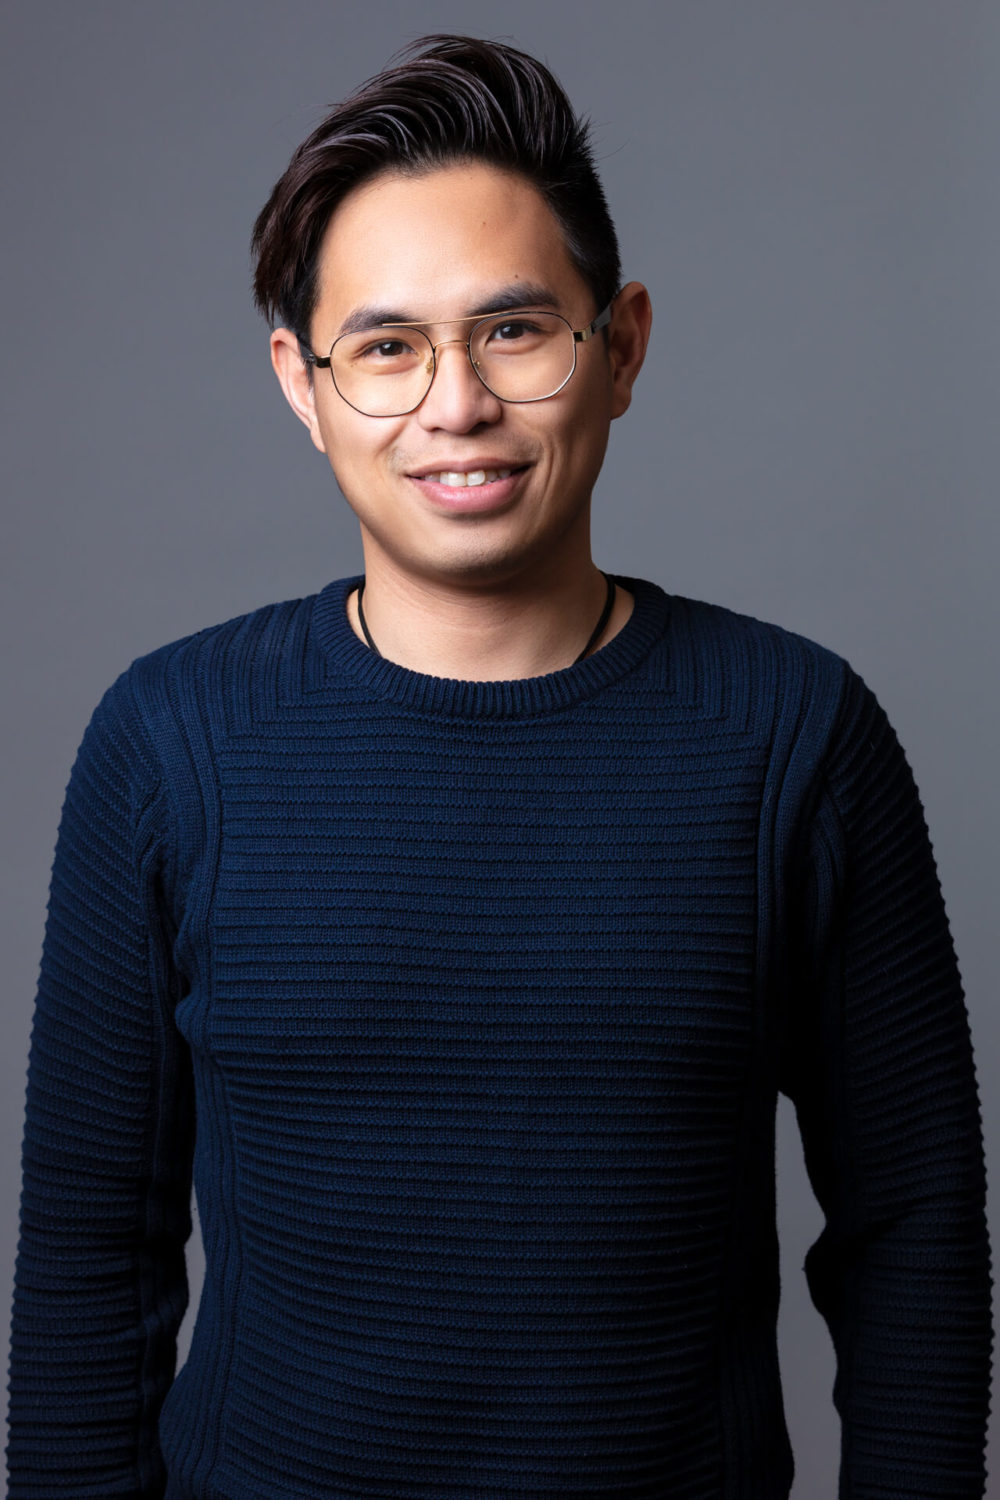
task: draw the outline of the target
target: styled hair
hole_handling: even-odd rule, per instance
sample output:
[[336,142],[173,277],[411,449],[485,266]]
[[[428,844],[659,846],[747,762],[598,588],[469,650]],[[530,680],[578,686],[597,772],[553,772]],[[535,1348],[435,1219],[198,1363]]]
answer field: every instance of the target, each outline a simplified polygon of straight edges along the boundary
[[251,242],[254,301],[269,323],[286,325],[306,346],[317,295],[318,252],[331,215],[349,191],[385,171],[418,173],[456,162],[478,160],[520,174],[539,191],[562,229],[570,257],[602,309],[620,289],[620,261],[616,234],[593,160],[587,121],[576,116],[564,90],[544,64],[508,45],[457,35],[431,35],[416,41],[330,113],[296,150],[256,221]]

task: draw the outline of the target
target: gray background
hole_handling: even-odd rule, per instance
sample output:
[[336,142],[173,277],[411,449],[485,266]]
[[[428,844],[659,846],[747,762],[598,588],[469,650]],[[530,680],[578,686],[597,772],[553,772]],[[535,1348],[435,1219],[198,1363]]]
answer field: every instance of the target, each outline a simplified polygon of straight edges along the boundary
[[[653,343],[632,411],[616,425],[596,507],[596,560],[785,624],[842,651],[875,687],[909,752],[925,800],[968,991],[990,1142],[1000,1131],[994,1076],[998,810],[996,619],[998,388],[1000,7],[978,0],[754,0],[539,4],[537,0],[339,4],[328,0],[186,0],[157,5],[129,0],[9,0],[0,19],[3,187],[3,452],[4,962],[2,1256],[13,1263],[24,1065],[52,847],[64,783],[84,724],[103,689],[138,653],[269,600],[306,593],[360,565],[355,526],[322,460],[280,398],[248,292],[248,229],[291,150],[323,111],[409,39],[435,28],[504,36],[547,59],[594,124],[597,153],[621,236],[626,273],[649,283],[656,313]],[[801,1257],[819,1228],[787,1111],[782,1110],[780,1164],[785,1291],[781,1333],[789,1418],[799,1466],[796,1500],[836,1494],[829,1341],[802,1288]]]

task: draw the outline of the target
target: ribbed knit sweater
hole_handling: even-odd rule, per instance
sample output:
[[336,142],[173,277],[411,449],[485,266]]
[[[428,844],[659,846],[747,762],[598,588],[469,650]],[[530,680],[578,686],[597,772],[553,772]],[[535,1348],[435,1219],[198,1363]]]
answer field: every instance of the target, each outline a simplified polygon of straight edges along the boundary
[[[549,1500],[780,1500],[792,1482],[776,1355],[775,1105],[779,1088],[794,1099],[826,1228],[807,1260],[810,1287],[835,1341],[844,1448],[840,1495],[858,1500],[980,1496],[989,1344],[982,1155],[967,1021],[922,811],[903,754],[872,695],[840,659],[797,636],[631,579],[635,612],[607,647],[569,669],[522,681],[460,682],[423,676],[375,656],[354,635],[344,614],[349,578],[308,599],[266,608],[142,658],[109,691],[90,724],[72,775],[58,842],[31,1059],[13,1353],[10,1500]],[[174,1379],[192,1163],[207,1267],[189,1358]]]

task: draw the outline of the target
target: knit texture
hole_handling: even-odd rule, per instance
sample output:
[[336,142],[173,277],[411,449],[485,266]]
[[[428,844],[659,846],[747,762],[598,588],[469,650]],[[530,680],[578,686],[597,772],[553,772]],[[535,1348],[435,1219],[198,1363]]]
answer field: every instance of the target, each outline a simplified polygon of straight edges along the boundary
[[[11,1385],[10,1500],[612,1500],[784,1500],[793,1475],[776,1364],[775,1104],[779,1087],[794,1098],[826,1227],[807,1262],[811,1289],[836,1342],[843,1449],[841,1496],[856,1500],[981,1496],[990,1317],[979,1120],[965,1011],[927,834],[907,764],[876,701],[843,661],[797,636],[631,579],[633,617],[607,647],[568,670],[516,682],[468,683],[425,677],[377,657],[355,638],[344,615],[349,578],[311,598],[264,609],[140,659],[109,691],[91,722],[72,775],[60,829],[31,1056]],[[189,1357],[174,1379],[192,1165],[208,1268]]]

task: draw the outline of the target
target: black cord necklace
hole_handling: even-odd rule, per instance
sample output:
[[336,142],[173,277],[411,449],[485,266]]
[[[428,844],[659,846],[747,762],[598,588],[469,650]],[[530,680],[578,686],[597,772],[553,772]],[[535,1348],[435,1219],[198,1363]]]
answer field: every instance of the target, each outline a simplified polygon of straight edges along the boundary
[[[588,655],[603,633],[611,614],[615,600],[616,586],[612,578],[601,571],[607,585],[606,599],[599,619],[585,646],[572,665],[576,665]],[[367,645],[378,658],[382,656],[367,626],[362,607],[362,600],[365,584],[363,577],[357,588],[357,598],[358,620]]]

